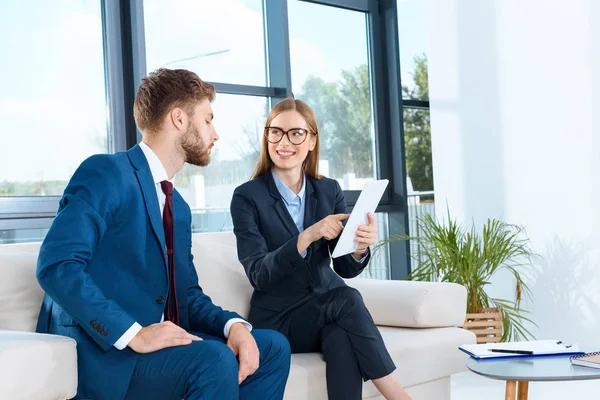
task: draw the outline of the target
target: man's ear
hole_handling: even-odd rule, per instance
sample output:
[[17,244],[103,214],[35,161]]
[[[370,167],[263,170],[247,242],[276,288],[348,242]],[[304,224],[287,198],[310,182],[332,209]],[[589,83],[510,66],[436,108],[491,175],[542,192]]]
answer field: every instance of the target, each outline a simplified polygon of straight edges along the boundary
[[185,114],[180,108],[176,107],[177,108],[172,109],[169,115],[170,122],[179,130],[183,130],[186,125],[186,116]]

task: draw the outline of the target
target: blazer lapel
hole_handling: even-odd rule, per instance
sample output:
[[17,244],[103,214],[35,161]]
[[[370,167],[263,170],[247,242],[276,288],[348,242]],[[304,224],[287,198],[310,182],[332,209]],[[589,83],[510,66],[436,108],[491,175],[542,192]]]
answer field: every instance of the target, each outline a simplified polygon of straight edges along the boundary
[[160,244],[161,250],[163,254],[165,268],[168,274],[168,262],[166,250],[166,244],[163,225],[159,207],[155,184],[147,161],[140,147],[137,145],[128,151],[129,156],[132,163],[136,169],[136,174],[143,196],[147,213],[150,220],[155,235]]
[[311,180],[307,176],[306,180],[305,205],[304,221],[303,222],[305,230],[316,222],[316,211],[318,200],[314,191]]
[[287,209],[276,186],[273,178],[269,172],[267,179],[270,195],[274,198],[274,202],[273,206],[275,209],[280,219],[292,236],[299,235],[298,229]]

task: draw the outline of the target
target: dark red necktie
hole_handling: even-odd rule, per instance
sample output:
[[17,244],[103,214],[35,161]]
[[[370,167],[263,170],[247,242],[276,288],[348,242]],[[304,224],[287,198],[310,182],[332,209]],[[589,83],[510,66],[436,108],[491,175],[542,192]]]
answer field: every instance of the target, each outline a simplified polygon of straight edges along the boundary
[[160,182],[162,190],[166,196],[166,200],[163,212],[163,222],[168,258],[169,283],[166,310],[165,315],[166,319],[179,326],[178,304],[176,294],[176,281],[174,263],[174,251],[173,247],[174,239],[174,226],[173,219],[172,198],[173,186],[171,182],[165,180]]

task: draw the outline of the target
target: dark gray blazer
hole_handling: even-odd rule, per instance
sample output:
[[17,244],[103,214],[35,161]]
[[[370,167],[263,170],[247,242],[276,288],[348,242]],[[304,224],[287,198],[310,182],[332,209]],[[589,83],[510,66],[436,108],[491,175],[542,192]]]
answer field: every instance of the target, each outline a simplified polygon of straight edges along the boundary
[[[311,244],[304,260],[297,249],[298,230],[284,203],[270,173],[246,183],[236,188],[231,204],[231,213],[237,242],[238,256],[254,289],[251,301],[249,320],[260,327],[267,325],[272,326],[275,321],[316,296],[334,288],[345,285],[342,278],[350,278],[358,276],[369,262],[370,252],[363,263],[357,262],[351,254],[334,259],[332,270],[330,254],[337,244],[337,238],[328,242],[323,238]],[[341,189],[337,181],[328,178],[312,179],[307,176],[306,185],[304,225],[305,229],[329,215],[341,213],[346,213],[346,203]]]

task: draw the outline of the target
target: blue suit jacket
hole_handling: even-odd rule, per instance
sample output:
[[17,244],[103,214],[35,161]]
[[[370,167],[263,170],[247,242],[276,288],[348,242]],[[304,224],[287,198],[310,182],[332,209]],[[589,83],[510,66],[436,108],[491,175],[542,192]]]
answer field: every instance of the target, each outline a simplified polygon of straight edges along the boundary
[[[328,241],[323,238],[311,244],[304,259],[298,252],[297,241],[300,233],[287,209],[270,173],[243,184],[235,190],[231,204],[231,211],[238,248],[238,256],[254,289],[251,301],[249,320],[255,327],[278,329],[286,314],[308,301],[317,295],[346,284],[340,277],[351,278],[359,275],[368,263],[370,256],[362,263],[358,263],[351,254],[334,259],[332,270],[330,253],[335,248],[338,238]],[[328,178],[314,179],[307,177],[306,184],[304,225],[305,229],[329,215],[341,213],[346,213],[346,204],[343,193],[337,181]]]
[[[62,197],[57,215],[41,247],[37,269],[37,277],[45,295],[38,320],[37,331],[68,336],[77,340],[79,382],[78,398],[98,400],[116,400],[125,396],[138,355],[128,347],[120,351],[112,346],[135,321],[144,326],[159,322],[164,311],[168,289],[168,266],[164,233],[155,186],[148,163],[140,147],[135,145],[130,151],[109,155],[95,155],[83,162],[72,177]],[[213,304],[199,286],[191,252],[191,210],[177,191],[173,192],[174,234],[174,261],[177,280],[177,293],[181,327],[222,337],[225,324],[230,318],[240,318],[237,314],[225,311]]]

